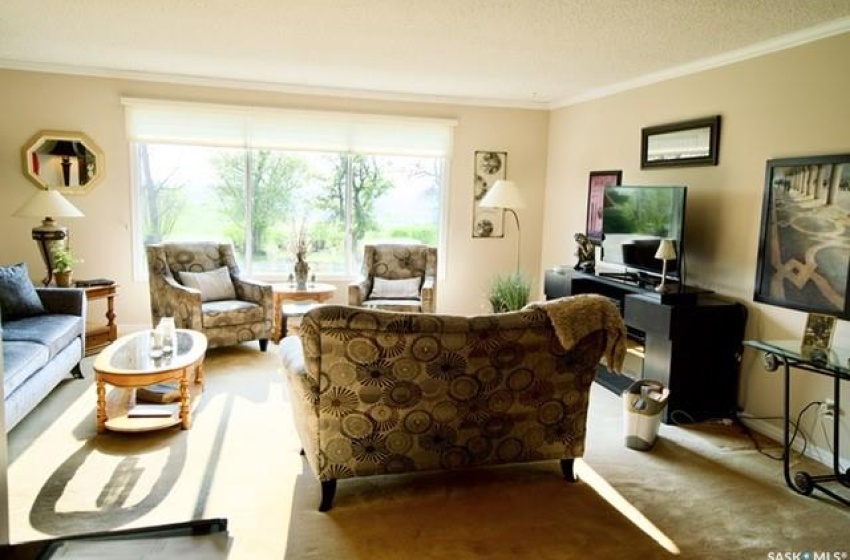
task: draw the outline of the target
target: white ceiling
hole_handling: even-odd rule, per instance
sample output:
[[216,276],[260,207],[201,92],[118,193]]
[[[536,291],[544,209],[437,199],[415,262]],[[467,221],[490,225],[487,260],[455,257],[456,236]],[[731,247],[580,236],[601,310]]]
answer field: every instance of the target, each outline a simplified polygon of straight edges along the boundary
[[252,88],[519,106],[557,106],[843,32],[850,31],[850,0],[76,0],[1,0],[0,5],[0,67],[224,85]]

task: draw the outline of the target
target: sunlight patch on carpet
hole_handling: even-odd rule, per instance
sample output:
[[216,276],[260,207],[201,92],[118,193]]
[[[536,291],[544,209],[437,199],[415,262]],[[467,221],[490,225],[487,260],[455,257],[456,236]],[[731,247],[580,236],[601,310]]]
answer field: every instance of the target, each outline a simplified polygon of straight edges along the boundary
[[575,471],[581,481],[585,482],[589,486],[630,521],[668,551],[679,556],[680,551],[675,542],[659,529],[606,481],[582,460],[577,460],[575,464]]

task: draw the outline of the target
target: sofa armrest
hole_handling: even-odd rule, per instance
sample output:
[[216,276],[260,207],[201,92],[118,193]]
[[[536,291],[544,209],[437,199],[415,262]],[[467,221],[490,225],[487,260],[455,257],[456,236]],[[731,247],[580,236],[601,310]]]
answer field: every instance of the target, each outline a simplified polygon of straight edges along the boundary
[[273,290],[271,284],[239,277],[232,277],[232,279],[238,299],[255,303],[271,310],[273,306]]
[[427,313],[435,313],[435,278],[432,276],[425,276],[420,293],[422,312]]
[[282,366],[287,373],[294,375],[306,375],[306,370],[302,342],[298,336],[287,336],[282,339],[279,344],[279,350]]
[[350,283],[348,286],[348,304],[352,306],[362,306],[363,302],[368,296],[370,287],[370,283],[368,279],[363,279],[358,281]]
[[267,290],[270,294],[272,290],[271,284],[264,282],[260,282],[256,280],[251,280],[247,278],[241,278],[238,276],[233,276],[233,287],[236,291],[236,297],[244,301],[251,301],[259,305],[263,305],[263,296]]
[[281,360],[281,368],[288,390],[294,425],[301,443],[303,454],[315,473],[321,472],[323,462],[319,439],[319,410],[320,394],[318,381],[310,375],[306,368],[304,349],[301,338],[297,336],[287,336],[279,342],[279,352]]
[[42,302],[48,313],[55,314],[66,314],[85,318],[86,302],[85,290],[78,288],[35,288]]
[[[184,286],[179,283],[172,277],[163,277],[164,295],[167,302],[167,315],[175,317],[175,327],[189,329],[203,331],[201,311],[202,300],[200,290]],[[184,311],[189,315],[180,315]]]
[[232,279],[238,299],[252,302],[258,305],[263,309],[264,321],[266,325],[266,330],[265,334],[261,334],[260,338],[267,338],[271,337],[274,330],[274,297],[273,288],[271,284],[264,282],[233,276]]

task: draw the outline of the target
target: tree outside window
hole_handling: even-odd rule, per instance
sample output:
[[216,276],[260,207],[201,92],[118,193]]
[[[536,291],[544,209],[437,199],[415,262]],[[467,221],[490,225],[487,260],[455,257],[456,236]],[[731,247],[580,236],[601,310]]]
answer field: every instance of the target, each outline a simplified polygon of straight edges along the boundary
[[160,144],[137,144],[136,149],[136,186],[144,241],[217,239],[233,242],[242,265],[249,274],[289,275],[295,257],[289,249],[300,226],[306,223],[309,246],[307,258],[314,273],[321,275],[349,275],[358,271],[364,242],[419,242],[435,246],[438,240],[443,159],[437,158],[374,156],[359,154],[230,149]]

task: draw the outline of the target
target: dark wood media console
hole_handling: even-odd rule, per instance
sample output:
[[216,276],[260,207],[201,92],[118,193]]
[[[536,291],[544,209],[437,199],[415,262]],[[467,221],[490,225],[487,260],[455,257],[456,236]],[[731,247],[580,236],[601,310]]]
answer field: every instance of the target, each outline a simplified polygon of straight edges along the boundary
[[[662,419],[666,424],[677,424],[716,418],[732,418],[737,412],[738,377],[747,313],[746,307],[697,288],[670,286],[674,291],[660,294],[640,283],[579,272],[564,268],[546,270],[544,290],[547,299],[585,293],[596,293],[609,297],[618,305],[629,332],[629,337],[644,346],[642,378],[659,381],[671,391]],[[598,382],[618,393],[636,380],[628,376],[611,374],[601,366]]]

